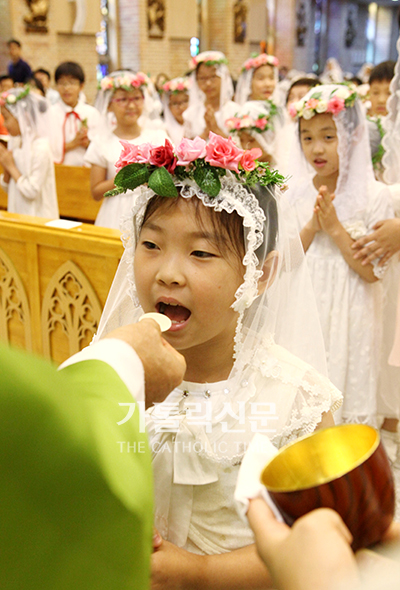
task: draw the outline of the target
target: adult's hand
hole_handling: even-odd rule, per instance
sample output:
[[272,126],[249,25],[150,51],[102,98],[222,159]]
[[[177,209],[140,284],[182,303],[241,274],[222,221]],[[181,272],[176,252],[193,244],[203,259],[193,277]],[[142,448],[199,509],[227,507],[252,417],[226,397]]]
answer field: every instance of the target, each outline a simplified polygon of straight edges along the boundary
[[127,343],[135,350],[143,365],[145,376],[145,402],[146,408],[153,404],[162,402],[165,398],[183,379],[186,369],[186,363],[184,357],[179,353],[162,337],[159,325],[152,319],[144,319],[142,322],[120,327],[108,334],[105,338],[117,338]]
[[277,521],[271,510],[262,498],[251,499],[247,516],[256,538],[257,550],[270,572],[276,588],[280,590],[331,590],[355,588],[360,580],[356,560],[350,545],[352,541],[351,534],[338,514],[331,509],[319,509],[311,512],[296,521],[291,529],[283,523]]
[[381,266],[387,262],[394,254],[400,250],[400,219],[388,219],[377,222],[374,227],[374,231],[366,236],[356,241],[351,247],[358,251],[354,254],[354,258],[362,260],[361,264],[365,265],[371,262],[376,258],[380,258],[378,265]]

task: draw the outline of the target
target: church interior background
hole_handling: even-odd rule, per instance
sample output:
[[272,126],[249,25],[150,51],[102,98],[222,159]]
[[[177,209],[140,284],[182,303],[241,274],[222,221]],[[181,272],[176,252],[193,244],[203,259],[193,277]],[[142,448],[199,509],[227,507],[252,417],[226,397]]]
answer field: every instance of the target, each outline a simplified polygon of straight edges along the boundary
[[252,53],[264,50],[277,56],[282,67],[317,73],[321,72],[328,57],[336,57],[346,71],[357,72],[364,62],[378,63],[388,59],[397,59],[396,44],[399,30],[397,14],[399,9],[399,0],[351,0],[177,0],[0,0],[0,73],[5,73],[8,61],[7,40],[16,37],[22,44],[24,57],[34,69],[42,67],[52,72],[61,61],[78,61],[83,67],[87,78],[85,92],[90,103],[94,98],[98,79],[107,72],[121,67],[144,71],[154,77],[161,72],[170,77],[181,75],[186,71],[190,54],[209,49],[223,51],[229,60],[232,76],[237,77],[242,62]]

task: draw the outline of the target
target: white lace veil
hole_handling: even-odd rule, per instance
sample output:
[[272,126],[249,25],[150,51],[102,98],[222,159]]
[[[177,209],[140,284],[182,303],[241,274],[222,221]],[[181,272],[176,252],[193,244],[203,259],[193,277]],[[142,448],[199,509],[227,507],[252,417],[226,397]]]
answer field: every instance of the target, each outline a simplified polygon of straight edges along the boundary
[[[25,155],[22,159],[24,166],[28,166],[31,159],[31,149],[32,143],[37,137],[47,138],[49,127],[49,104],[46,99],[24,87],[25,88],[13,88],[7,91],[8,99],[5,107],[18,121],[21,133],[22,143],[22,150]],[[13,138],[12,145],[17,146],[18,142],[18,138]],[[15,102],[10,102],[14,99],[11,97],[15,97]],[[23,170],[24,174],[29,171]],[[18,99],[22,95],[27,94]]]
[[389,184],[400,183],[400,36],[396,46],[398,53],[398,57],[394,72],[394,76],[391,81],[390,88],[391,94],[387,103],[388,114],[383,121],[383,125],[385,132],[382,142],[385,152],[382,159],[382,163],[384,168],[384,172],[383,176],[385,183]]
[[[251,91],[253,75],[257,68],[263,65],[269,65],[273,68],[275,81],[275,89],[273,94],[271,98],[273,100],[277,93],[277,88],[279,77],[278,67],[273,65],[272,63],[262,63],[257,67],[252,67],[241,72],[237,81],[235,93],[235,100],[239,105],[243,105],[250,100]],[[275,59],[274,56],[266,56],[272,58],[270,59]]]
[[[266,361],[266,352],[273,338],[291,352],[314,366],[322,373],[326,373],[324,346],[312,287],[299,237],[286,204],[286,200],[281,191],[257,186],[250,190],[238,181],[228,170],[226,176],[221,178],[222,187],[217,197],[212,198],[202,192],[195,182],[189,179],[175,182],[183,199],[198,198],[205,207],[210,207],[217,211],[236,212],[243,220],[245,251],[243,262],[245,268],[244,281],[237,291],[232,307],[239,313],[235,341],[235,361],[229,379],[237,385],[236,399],[240,399],[240,383],[250,379],[256,365]],[[125,251],[120,263],[101,318],[96,338],[101,338],[116,327],[138,321],[143,312],[137,299],[133,266],[137,240],[148,203],[154,196],[154,191],[143,186],[137,191],[137,199],[130,216],[124,219],[121,227]],[[261,267],[268,253],[272,251],[276,267],[262,296],[258,294],[258,281],[262,274]],[[284,378],[278,374],[277,379]]]
[[339,63],[339,61],[335,58],[331,57],[326,60],[324,69],[320,77],[320,81],[324,84],[339,83],[343,82],[344,77],[342,68]]
[[[228,67],[225,63],[215,63],[216,73],[221,79],[220,98],[220,108],[225,104],[232,99],[234,92],[232,79]],[[189,107],[194,106],[199,109],[204,109],[205,95],[198,86],[196,77],[197,69],[196,67],[189,76],[191,83],[189,94]],[[226,61],[226,57],[222,52],[212,51],[207,51],[199,54],[196,58],[198,65],[201,63],[207,62],[208,60],[213,61],[221,60]]]
[[[367,121],[361,101],[357,98],[353,106],[345,108],[333,116],[337,131],[338,139],[339,173],[335,195],[335,206],[338,217],[341,222],[351,223],[361,218],[366,209],[368,201],[368,188],[375,180],[372,164]],[[295,186],[300,180],[310,176],[312,169],[306,160],[300,144],[299,133],[297,135],[290,158],[291,166],[291,176],[290,185]],[[328,102],[333,93],[342,92],[346,87],[342,85],[327,84],[313,88],[299,101],[304,104],[316,93],[321,94],[321,101]]]

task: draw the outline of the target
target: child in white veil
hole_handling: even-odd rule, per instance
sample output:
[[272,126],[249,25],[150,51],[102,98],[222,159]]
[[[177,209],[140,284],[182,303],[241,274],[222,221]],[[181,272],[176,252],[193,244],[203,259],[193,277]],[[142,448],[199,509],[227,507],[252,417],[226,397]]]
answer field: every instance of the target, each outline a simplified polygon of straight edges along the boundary
[[46,135],[49,129],[48,118],[48,105],[47,100],[30,91],[29,85],[22,88],[15,88],[1,94],[0,98],[1,112],[4,117],[4,121],[11,137],[8,150],[0,144],[0,162],[4,169],[4,173],[1,177],[1,186],[8,194],[8,211],[22,214],[53,218],[59,217],[53,160],[48,139]]
[[227,126],[232,135],[237,137],[241,147],[245,149],[261,148],[262,156],[257,157],[261,161],[268,162],[274,167],[279,167],[278,155],[280,151],[279,147],[280,133],[282,129],[284,120],[282,110],[275,105],[271,99],[266,101],[250,101],[245,103],[240,109],[236,116],[231,118],[226,121]]
[[279,79],[279,74],[278,70],[279,60],[274,56],[263,53],[256,56],[253,56],[246,60],[242,66],[241,73],[238,79],[235,94],[235,101],[241,106],[248,101],[262,100],[266,100],[270,99],[277,103],[278,94],[275,92]]
[[329,377],[344,394],[342,420],[346,422],[360,422],[377,426],[377,391],[382,322],[381,298],[383,294],[381,281],[386,269],[376,264],[362,265],[360,261],[354,259],[352,246],[358,238],[368,235],[377,221],[393,215],[388,188],[374,179],[370,152],[366,117],[356,91],[344,85],[322,85],[311,90],[299,101],[290,106],[291,114],[299,119],[299,135],[291,156],[292,174],[288,196],[295,212],[317,299],[327,354]]
[[185,135],[185,128],[183,114],[188,107],[189,103],[189,96],[190,82],[188,78],[182,77],[178,77],[164,83],[162,87],[162,97],[163,113],[166,130],[174,145],[178,145]]
[[121,216],[127,213],[132,207],[134,197],[132,192],[103,199],[104,193],[114,187],[115,165],[121,150],[121,141],[130,145],[150,142],[156,145],[163,144],[167,136],[165,130],[146,125],[152,102],[148,92],[149,79],[143,72],[117,71],[105,77],[100,81],[96,104],[100,114],[99,130],[91,142],[85,154],[85,160],[91,167],[90,173],[91,191],[94,199],[103,201],[94,225],[119,229]]
[[205,51],[192,58],[189,65],[191,71],[190,78],[191,84],[189,96],[189,107],[183,115],[187,132],[187,137],[192,137],[200,136],[207,140],[210,131],[222,136],[228,135],[225,125],[225,120],[234,115],[237,109],[237,104],[232,99],[234,92],[232,79],[228,67],[228,61],[223,53],[216,51]]
[[[298,235],[291,227],[283,195],[277,186],[284,179],[256,160],[253,153],[239,149],[231,140],[211,134],[207,145],[203,139],[183,140],[171,155],[161,149],[149,153],[146,146],[139,146],[137,153],[123,154],[118,164],[121,169],[116,178],[117,191],[142,185],[131,214],[125,221],[123,235],[125,249],[100,322],[97,338],[102,337],[115,326],[137,321],[144,312],[164,313],[173,323],[164,337],[186,357],[187,369],[184,382],[168,396],[164,402],[147,410],[147,430],[153,455],[155,486],[155,525],[164,540],[153,556],[152,580],[163,588],[179,579],[183,587],[190,587],[189,579],[203,588],[257,587],[268,583],[268,573],[260,567],[250,529],[238,518],[233,497],[239,465],[253,433],[263,430],[277,447],[323,424],[331,423],[330,411],[341,405],[341,395],[326,378],[294,354],[301,355],[324,370],[323,346],[313,295]],[[202,581],[197,578],[207,562],[208,573]]]

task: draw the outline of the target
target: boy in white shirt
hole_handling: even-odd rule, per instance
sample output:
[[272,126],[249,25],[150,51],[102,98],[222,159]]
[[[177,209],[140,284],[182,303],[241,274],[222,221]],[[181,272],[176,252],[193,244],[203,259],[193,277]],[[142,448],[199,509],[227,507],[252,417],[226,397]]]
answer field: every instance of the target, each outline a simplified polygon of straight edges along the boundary
[[83,102],[80,95],[84,85],[84,73],[80,65],[74,62],[64,62],[57,67],[55,74],[56,87],[61,98],[50,108],[51,121],[50,138],[54,162],[72,166],[83,166],[85,153],[90,141],[96,132],[99,120],[99,113],[94,107]]

